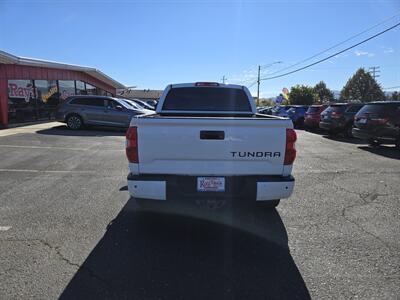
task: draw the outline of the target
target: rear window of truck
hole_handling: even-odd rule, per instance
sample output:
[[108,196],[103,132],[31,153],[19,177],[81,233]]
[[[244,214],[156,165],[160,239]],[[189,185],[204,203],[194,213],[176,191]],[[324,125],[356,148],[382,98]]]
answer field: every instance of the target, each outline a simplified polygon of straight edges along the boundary
[[244,112],[251,112],[251,108],[248,97],[244,91],[240,89],[207,87],[187,87],[183,88],[172,88],[168,93],[164,102],[162,110],[167,111],[221,111]]

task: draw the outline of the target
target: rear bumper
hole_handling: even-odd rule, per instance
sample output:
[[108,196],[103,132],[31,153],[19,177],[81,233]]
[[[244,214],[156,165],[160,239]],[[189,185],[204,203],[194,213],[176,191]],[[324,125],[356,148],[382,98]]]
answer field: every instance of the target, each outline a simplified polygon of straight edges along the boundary
[[342,125],[342,124],[334,122],[319,122],[319,127],[324,130],[331,131],[339,132],[343,130],[344,130],[345,126]]
[[197,191],[197,176],[159,175],[138,175],[128,174],[128,188],[131,196],[135,198],[168,201],[172,201],[179,198],[204,199],[205,198],[220,198],[224,199],[242,198],[250,199],[254,201],[264,201],[287,198],[290,197],[293,191],[295,181],[292,176],[223,176],[225,179],[225,192],[201,192]]
[[353,136],[359,139],[366,140],[376,140],[383,143],[396,143],[396,135],[394,132],[381,130],[379,131],[374,131],[362,129],[355,127],[353,127],[352,132]]
[[304,125],[309,128],[318,128],[319,126],[319,121],[318,119],[314,119],[306,118],[304,122]]
[[368,131],[353,127],[352,131],[352,135],[355,137],[359,139],[365,140],[369,140],[373,138],[374,137],[372,133],[371,135],[371,132],[368,132]]

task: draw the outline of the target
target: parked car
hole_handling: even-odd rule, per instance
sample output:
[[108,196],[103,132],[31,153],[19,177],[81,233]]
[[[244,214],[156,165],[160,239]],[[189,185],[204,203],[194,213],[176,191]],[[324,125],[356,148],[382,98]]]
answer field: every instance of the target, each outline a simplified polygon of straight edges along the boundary
[[103,96],[73,96],[68,98],[61,104],[57,107],[55,115],[58,121],[66,123],[68,128],[75,130],[82,128],[85,125],[97,125],[121,127],[128,127],[133,116],[144,114],[144,111],[133,108],[121,99]]
[[302,105],[295,105],[286,111],[288,116],[292,121],[295,127],[301,127],[304,125],[305,115],[306,112],[308,108],[308,106]]
[[266,109],[271,108],[271,106],[260,106],[256,108],[257,110],[257,112],[259,112]]
[[293,106],[274,106],[276,107],[272,108],[272,114],[277,116],[284,117],[288,117],[287,110],[291,108]]
[[158,102],[159,101],[153,100],[147,100],[146,103],[155,108],[157,106]]
[[133,101],[137,104],[139,105],[144,109],[151,110],[155,110],[155,107],[141,100],[137,99],[128,99],[132,101]]
[[382,143],[395,144],[400,150],[400,102],[392,101],[386,102],[374,102],[366,104],[355,116],[354,125],[352,132],[354,137],[369,141],[370,145],[378,145]]
[[129,163],[128,188],[131,196],[138,199],[138,204],[145,207],[152,204],[173,202],[174,198],[187,197],[206,200],[211,199],[221,200],[234,198],[239,201],[257,204],[269,208],[275,207],[282,198],[287,198],[293,193],[294,181],[291,173],[296,154],[295,145],[296,133],[290,120],[276,117],[257,114],[255,102],[248,89],[244,86],[206,82],[169,85],[164,92],[156,111],[157,115],[133,117],[126,136],[126,153]]
[[322,112],[319,124],[320,129],[327,130],[328,134],[333,134],[344,133],[344,135],[348,137],[352,137],[352,128],[355,114],[363,107],[363,104],[357,103],[342,103],[336,104],[329,105],[329,107]]
[[311,130],[319,128],[320,116],[320,114],[329,106],[327,105],[313,105],[308,108],[308,109],[305,114],[304,125],[306,128]]
[[130,99],[118,98],[118,99],[123,101],[134,109],[138,110],[142,110],[144,114],[145,113],[149,113],[154,112],[153,110],[146,109],[141,106],[134,101]]
[[258,113],[269,115],[273,115],[272,107],[263,107],[260,109],[258,109]]

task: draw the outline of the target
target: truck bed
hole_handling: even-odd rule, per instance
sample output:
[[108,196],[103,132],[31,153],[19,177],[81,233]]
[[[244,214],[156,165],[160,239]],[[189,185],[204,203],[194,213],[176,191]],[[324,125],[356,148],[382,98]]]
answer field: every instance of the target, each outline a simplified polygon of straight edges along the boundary
[[139,164],[133,169],[140,174],[208,175],[282,175],[284,171],[284,161],[286,137],[286,129],[294,127],[290,119],[260,114],[256,114],[251,117],[206,116],[170,115],[151,114],[137,117],[132,119],[131,126],[137,127],[139,155]]

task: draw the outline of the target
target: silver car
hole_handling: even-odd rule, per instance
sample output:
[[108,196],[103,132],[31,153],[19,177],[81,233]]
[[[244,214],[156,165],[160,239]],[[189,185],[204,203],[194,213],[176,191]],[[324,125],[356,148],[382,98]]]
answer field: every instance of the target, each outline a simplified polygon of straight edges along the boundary
[[82,128],[85,125],[97,125],[119,127],[129,127],[130,122],[132,117],[136,115],[145,114],[154,111],[148,111],[140,109],[136,109],[121,99],[103,96],[73,96],[66,99],[57,109],[55,114],[58,121],[66,123],[68,128],[75,130]]

